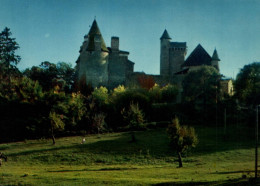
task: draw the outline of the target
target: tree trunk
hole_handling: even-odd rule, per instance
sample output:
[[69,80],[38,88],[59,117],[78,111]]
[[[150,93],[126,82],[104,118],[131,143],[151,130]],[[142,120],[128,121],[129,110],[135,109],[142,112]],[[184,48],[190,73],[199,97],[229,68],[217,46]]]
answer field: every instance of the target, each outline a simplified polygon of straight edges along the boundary
[[52,136],[53,145],[57,144],[56,143],[54,134],[54,130],[52,126],[51,130]]
[[181,152],[178,152],[178,158],[179,164],[179,168],[184,166],[182,164],[182,159]]

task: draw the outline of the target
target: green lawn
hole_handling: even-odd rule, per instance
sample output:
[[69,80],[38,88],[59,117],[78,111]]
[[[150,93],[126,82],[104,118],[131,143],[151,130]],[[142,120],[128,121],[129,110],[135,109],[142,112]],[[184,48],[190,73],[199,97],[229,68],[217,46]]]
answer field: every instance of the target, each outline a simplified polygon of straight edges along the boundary
[[51,140],[30,140],[22,142],[4,144],[0,144],[0,151],[4,153],[9,157],[8,162],[4,162],[0,170],[0,185],[101,185],[106,184],[111,185],[115,184],[120,185],[143,185],[160,184],[164,185],[171,184],[183,185],[192,184],[208,185],[231,184],[249,184],[248,179],[254,177],[254,131],[243,127],[232,126],[228,129],[229,133],[228,138],[224,141],[223,134],[223,129],[214,127],[196,127],[195,129],[198,134],[199,142],[198,147],[187,153],[187,155],[184,159],[184,168],[177,168],[178,164],[177,159],[173,150],[169,148],[169,141],[164,128],[160,128],[136,133],[137,143],[131,143],[131,137],[130,133],[114,133],[99,135],[94,135],[86,136],[86,144],[80,144],[83,136],[61,138],[57,139],[57,144],[53,147]]

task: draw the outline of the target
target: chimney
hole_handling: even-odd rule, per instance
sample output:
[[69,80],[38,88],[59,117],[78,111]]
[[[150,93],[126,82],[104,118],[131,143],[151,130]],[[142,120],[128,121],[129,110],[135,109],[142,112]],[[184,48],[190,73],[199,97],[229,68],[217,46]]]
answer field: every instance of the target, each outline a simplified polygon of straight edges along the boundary
[[111,40],[111,50],[114,51],[119,51],[119,37],[112,37]]

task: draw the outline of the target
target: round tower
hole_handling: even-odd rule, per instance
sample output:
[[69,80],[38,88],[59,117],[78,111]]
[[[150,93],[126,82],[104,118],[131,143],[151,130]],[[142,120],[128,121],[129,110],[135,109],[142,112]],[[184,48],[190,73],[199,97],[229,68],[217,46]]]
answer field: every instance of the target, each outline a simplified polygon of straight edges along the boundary
[[164,76],[168,76],[169,74],[169,49],[171,37],[169,35],[166,29],[165,29],[163,34],[162,35],[160,39],[161,40],[160,59],[160,75]]
[[215,49],[212,56],[211,65],[217,69],[219,72],[219,62],[220,60],[216,49]]
[[84,38],[84,41],[82,46],[80,50],[80,55],[77,61],[77,68],[78,80],[86,82],[88,84],[92,85],[92,87],[107,86],[108,82],[108,58],[109,52],[105,44],[105,43],[98,26],[96,20],[94,20],[89,32]]

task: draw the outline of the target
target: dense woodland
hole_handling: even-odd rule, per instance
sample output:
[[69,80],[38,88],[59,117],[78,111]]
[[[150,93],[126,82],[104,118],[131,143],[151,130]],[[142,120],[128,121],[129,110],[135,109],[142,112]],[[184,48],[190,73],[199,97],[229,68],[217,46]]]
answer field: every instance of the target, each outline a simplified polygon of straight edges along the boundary
[[244,66],[239,73],[234,81],[235,89],[235,95],[232,97],[223,93],[220,88],[220,84],[221,76],[215,68],[206,66],[197,71],[189,73],[185,78],[183,82],[182,102],[177,104],[176,99],[179,93],[178,87],[174,85],[161,86],[156,84],[152,78],[143,75],[138,78],[138,83],[130,87],[119,86],[113,90],[109,90],[105,87],[101,87],[93,89],[83,81],[77,82],[74,68],[71,64],[64,62],[60,62],[56,63],[45,61],[36,66],[21,71],[16,67],[22,58],[15,53],[20,48],[9,28],[5,28],[0,34],[0,142],[5,142],[29,139],[47,138],[52,137],[55,144],[55,136],[82,135],[92,133],[99,133],[115,131],[144,130],[148,128],[159,126],[166,126],[173,118],[178,117],[181,123],[188,125],[223,125],[226,117],[226,123],[238,123],[246,125],[255,125],[255,107],[260,104],[260,62],[254,62]]

